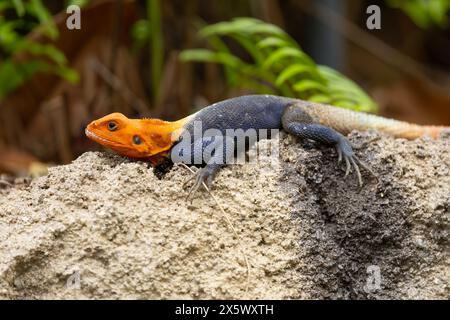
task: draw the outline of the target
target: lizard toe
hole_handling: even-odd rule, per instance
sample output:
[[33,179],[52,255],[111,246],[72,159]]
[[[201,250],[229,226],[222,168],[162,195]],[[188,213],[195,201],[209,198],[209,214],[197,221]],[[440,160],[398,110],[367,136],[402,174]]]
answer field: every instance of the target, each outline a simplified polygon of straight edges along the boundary
[[194,179],[194,182],[190,189],[190,190],[187,196],[186,200],[190,199],[199,189],[202,185],[209,189],[212,184],[212,182],[214,178],[214,172],[212,172],[206,168],[201,168],[191,177],[184,183],[186,183]]
[[342,155],[342,150],[338,147],[336,147],[336,151],[338,155],[338,163],[339,165],[342,161],[343,153]]
[[189,176],[183,183],[182,187],[183,187],[184,190],[190,182],[196,177],[198,172],[195,172]]
[[345,177],[347,177],[349,174],[351,170],[350,161],[348,160],[352,158],[351,157],[345,156],[344,157],[346,165]]
[[338,155],[338,162],[339,164],[343,158],[346,165],[345,177],[349,175],[352,171],[353,168],[357,176],[358,181],[360,188],[363,184],[362,177],[360,169],[360,166],[370,173],[372,175],[378,179],[377,175],[365,164],[355,155],[349,141],[343,137],[336,146],[336,148]]
[[361,174],[359,168],[354,159],[354,157],[351,157],[350,160],[357,175],[358,181],[361,188],[363,184]]
[[359,157],[354,156],[354,161],[367,171],[374,177],[378,180],[379,180],[379,178],[377,174],[366,164],[358,158]]

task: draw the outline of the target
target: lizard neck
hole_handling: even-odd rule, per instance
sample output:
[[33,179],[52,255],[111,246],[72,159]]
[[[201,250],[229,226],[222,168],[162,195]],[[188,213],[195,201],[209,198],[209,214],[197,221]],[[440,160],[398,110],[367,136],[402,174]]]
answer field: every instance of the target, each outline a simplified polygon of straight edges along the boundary
[[169,146],[166,150],[170,148],[174,142],[178,139],[181,133],[184,126],[188,121],[191,117],[187,117],[176,121],[166,121],[158,119],[143,119],[135,120],[139,122],[136,126],[142,132],[152,140],[153,142],[162,147],[165,146]]
[[180,136],[185,125],[191,118],[193,116],[191,116],[175,121],[166,121],[158,119],[141,119],[137,120],[136,127],[138,131],[139,131],[151,141],[151,143],[154,147],[152,154],[152,156],[157,156],[156,159],[168,156],[169,151]]

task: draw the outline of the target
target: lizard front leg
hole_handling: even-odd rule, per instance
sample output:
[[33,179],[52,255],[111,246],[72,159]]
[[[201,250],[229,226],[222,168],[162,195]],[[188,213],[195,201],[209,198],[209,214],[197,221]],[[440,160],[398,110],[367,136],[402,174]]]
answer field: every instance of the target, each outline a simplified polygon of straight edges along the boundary
[[[225,136],[209,136],[198,139],[182,152],[188,152],[182,155],[184,160],[177,162],[182,162],[189,165],[204,165],[197,172],[184,183],[184,185],[193,180],[194,180],[187,197],[188,200],[201,187],[204,182],[209,189],[218,171],[224,166],[231,163],[234,155],[234,141]],[[179,156],[180,155],[179,151],[177,151]]]
[[190,181],[194,180],[194,182],[190,189],[188,194],[186,198],[188,200],[191,196],[195,194],[204,182],[208,188],[210,188],[215,177],[217,173],[223,165],[222,165],[212,163],[205,166],[201,168],[187,180],[184,184],[185,186]]
[[333,146],[336,150],[338,155],[338,163],[344,160],[346,164],[346,170],[345,177],[349,174],[352,166],[357,174],[359,185],[362,186],[362,179],[358,164],[374,175],[371,169],[366,166],[363,162],[358,159],[354,153],[350,142],[342,134],[331,128],[320,124],[314,123],[314,119],[308,114],[307,107],[300,104],[294,104],[287,107],[282,116],[282,124],[284,129],[289,133],[302,138],[317,141],[324,144]]

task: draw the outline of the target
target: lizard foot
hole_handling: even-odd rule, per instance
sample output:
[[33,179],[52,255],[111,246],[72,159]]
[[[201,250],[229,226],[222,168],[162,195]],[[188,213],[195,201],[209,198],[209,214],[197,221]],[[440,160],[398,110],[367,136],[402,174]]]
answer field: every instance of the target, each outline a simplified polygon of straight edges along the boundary
[[190,189],[190,190],[185,200],[189,200],[189,198],[197,192],[200,187],[204,184],[205,184],[208,189],[211,187],[213,179],[214,179],[215,173],[214,171],[209,169],[205,167],[198,170],[190,177],[184,182],[183,187],[187,187],[185,186],[192,180],[194,180],[194,182]]
[[0,187],[4,187],[3,186],[6,188],[7,187],[12,187],[12,184],[5,180],[0,180]]
[[343,158],[346,164],[346,168],[345,177],[347,177],[351,171],[352,166],[356,173],[360,187],[363,185],[362,178],[359,167],[360,166],[362,167],[378,179],[377,175],[364,163],[355,155],[349,142],[344,138],[342,138],[335,147],[338,154],[338,163],[342,163]]

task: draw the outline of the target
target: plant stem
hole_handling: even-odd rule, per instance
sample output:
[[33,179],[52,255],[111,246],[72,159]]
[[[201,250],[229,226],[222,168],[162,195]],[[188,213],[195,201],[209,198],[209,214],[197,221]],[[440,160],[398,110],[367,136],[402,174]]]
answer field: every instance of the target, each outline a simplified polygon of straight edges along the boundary
[[164,55],[163,42],[161,26],[161,17],[160,0],[147,0],[147,12],[149,21],[150,37],[150,67],[151,81],[153,101],[154,103],[158,100],[159,92],[159,86],[162,72],[163,56]]

